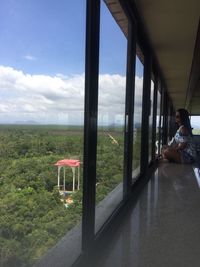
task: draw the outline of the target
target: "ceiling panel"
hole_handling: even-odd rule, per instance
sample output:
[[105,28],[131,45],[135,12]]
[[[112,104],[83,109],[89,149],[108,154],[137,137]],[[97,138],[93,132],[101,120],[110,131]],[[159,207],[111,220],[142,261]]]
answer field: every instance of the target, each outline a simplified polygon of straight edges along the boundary
[[[194,0],[187,1],[177,0],[170,0],[166,1],[162,0],[138,0],[136,1],[137,8],[142,20],[151,45],[154,51],[158,62],[162,71],[169,94],[175,109],[184,107],[188,99],[190,103],[187,105],[192,113],[200,113],[200,106],[198,103],[199,98],[195,99],[195,92],[200,90],[199,83],[191,88],[190,88],[189,84],[195,45],[199,21],[200,7],[200,0]],[[108,7],[119,25],[126,34],[127,32],[127,23],[125,23],[126,17],[124,16],[123,25],[119,20],[123,15],[123,11],[118,0],[105,1],[108,5]],[[200,45],[199,43],[197,50],[200,51]],[[199,69],[196,67],[195,71],[200,70],[200,64]],[[196,74],[198,80],[199,73]],[[192,92],[188,92],[188,87],[189,89]]]

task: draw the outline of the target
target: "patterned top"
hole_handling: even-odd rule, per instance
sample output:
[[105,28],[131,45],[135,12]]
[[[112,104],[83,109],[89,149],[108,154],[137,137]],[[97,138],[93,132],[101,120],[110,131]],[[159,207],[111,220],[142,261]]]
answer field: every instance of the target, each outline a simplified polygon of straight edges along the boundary
[[181,130],[181,129],[183,126],[182,124],[177,131],[174,137],[174,140],[176,144],[183,143],[187,143],[186,149],[185,147],[181,152],[185,152],[191,157],[194,159],[196,158],[196,151],[193,141],[193,139],[192,135],[188,134],[187,135],[182,133]]

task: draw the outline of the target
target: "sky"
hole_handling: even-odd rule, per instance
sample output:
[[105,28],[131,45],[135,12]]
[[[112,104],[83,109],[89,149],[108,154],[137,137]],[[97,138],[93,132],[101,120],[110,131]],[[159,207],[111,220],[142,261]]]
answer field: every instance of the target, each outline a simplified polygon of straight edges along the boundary
[[[85,53],[86,5],[86,1],[82,0],[71,1],[61,0],[57,1],[53,0],[1,0],[0,21],[0,123],[29,123],[52,124],[83,124],[84,116],[84,81]],[[102,1],[101,9],[100,54],[99,97],[98,124],[124,123],[125,96],[126,50],[127,42],[125,37]],[[138,75],[142,76],[142,69]]]
[[[80,0],[13,0],[1,0],[0,21],[0,123],[27,123],[54,124],[83,124],[84,118],[84,83],[85,49],[86,9],[86,0]],[[99,77],[99,92],[98,123],[104,125],[116,123],[124,124],[126,69],[126,55],[127,41],[105,5],[101,0],[100,48]],[[135,122],[141,121],[141,101],[143,67],[137,58],[136,67],[136,87],[135,91],[136,97]]]

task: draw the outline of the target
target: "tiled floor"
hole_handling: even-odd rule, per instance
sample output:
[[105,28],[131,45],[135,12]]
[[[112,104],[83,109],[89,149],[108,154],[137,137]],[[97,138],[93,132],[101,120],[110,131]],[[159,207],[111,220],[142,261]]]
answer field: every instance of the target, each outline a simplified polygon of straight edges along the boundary
[[181,165],[170,163],[162,163],[141,194],[137,203],[134,207],[130,209],[123,219],[123,223],[119,227],[113,236],[109,238],[110,242],[106,244],[106,250],[102,249],[95,261],[94,267],[174,267],[200,267],[200,188],[191,165]]

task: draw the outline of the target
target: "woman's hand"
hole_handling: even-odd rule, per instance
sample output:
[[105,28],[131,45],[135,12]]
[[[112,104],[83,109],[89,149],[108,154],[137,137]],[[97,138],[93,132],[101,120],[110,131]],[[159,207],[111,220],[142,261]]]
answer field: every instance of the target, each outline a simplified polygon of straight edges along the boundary
[[187,147],[187,143],[180,143],[176,146],[175,150],[178,151],[183,150]]

